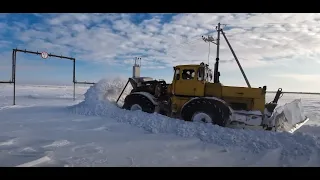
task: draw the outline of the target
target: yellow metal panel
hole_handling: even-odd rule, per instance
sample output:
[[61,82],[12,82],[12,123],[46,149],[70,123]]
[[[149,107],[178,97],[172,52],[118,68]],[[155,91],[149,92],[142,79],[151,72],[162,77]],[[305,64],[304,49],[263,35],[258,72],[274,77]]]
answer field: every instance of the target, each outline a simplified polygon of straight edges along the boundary
[[168,94],[171,94],[172,92],[172,85],[170,84],[168,84],[167,91]]
[[264,113],[265,105],[265,96],[264,96],[261,98],[254,99],[254,105],[253,110],[259,110],[263,113]]
[[198,64],[188,64],[186,65],[179,65],[175,67],[178,68],[185,69],[190,68],[196,68],[196,69],[201,66]]
[[191,97],[182,97],[172,96],[172,106],[173,104],[172,108],[173,112],[180,112],[182,107],[185,103],[191,99]]
[[225,97],[233,97],[250,98],[261,98],[266,95],[263,93],[263,89],[259,88],[254,88],[240,87],[222,86],[222,96]]
[[206,85],[205,92],[205,96],[211,96],[220,98],[227,102],[228,104],[237,103],[241,103],[246,104],[248,108],[247,110],[258,110],[262,112],[263,114],[265,102],[265,94],[263,93],[263,89],[259,88],[236,87],[228,86],[223,86],[219,83],[207,83]]
[[221,98],[222,94],[222,88],[220,83],[206,83],[205,86],[205,96],[207,96]]
[[205,87],[204,83],[195,79],[191,79],[193,80],[180,80],[176,82],[175,93],[175,94],[179,95],[194,96],[204,96],[204,91]]
[[247,110],[253,110],[254,104],[253,99],[249,98],[245,98],[233,97],[225,97],[222,99],[228,103],[228,104],[235,103],[242,103],[247,105],[248,109],[244,109]]

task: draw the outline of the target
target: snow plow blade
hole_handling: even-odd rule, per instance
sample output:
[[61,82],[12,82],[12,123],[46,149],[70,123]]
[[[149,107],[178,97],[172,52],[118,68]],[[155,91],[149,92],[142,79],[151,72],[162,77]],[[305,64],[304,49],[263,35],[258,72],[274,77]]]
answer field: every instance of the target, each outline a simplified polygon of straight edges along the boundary
[[299,129],[302,126],[308,121],[309,121],[309,118],[304,115],[304,110],[300,99],[297,99],[293,101],[277,108],[275,110],[272,117],[273,117],[275,125],[275,131],[286,132],[292,133]]

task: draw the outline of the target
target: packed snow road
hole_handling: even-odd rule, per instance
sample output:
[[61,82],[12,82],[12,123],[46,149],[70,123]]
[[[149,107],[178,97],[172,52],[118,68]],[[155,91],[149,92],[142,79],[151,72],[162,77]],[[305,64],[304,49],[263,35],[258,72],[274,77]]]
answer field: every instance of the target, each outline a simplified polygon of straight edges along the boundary
[[[11,106],[12,100],[12,85],[0,86],[0,166],[320,166],[319,156],[320,150],[320,130],[317,126],[319,118],[318,109],[320,96],[310,96],[302,95],[294,98],[290,95],[284,95],[280,102],[284,103],[291,101],[295,98],[302,98],[305,109],[311,119],[306,125],[293,134],[243,130],[237,130],[210,125],[190,123],[169,118],[155,114],[148,114],[141,112],[132,112],[120,109],[108,101],[99,101],[104,99],[114,100],[123,86],[123,82],[115,81],[103,81],[88,90],[84,87],[77,87],[77,102],[72,101],[72,87],[52,87],[18,86],[17,91],[17,106]],[[104,92],[109,92],[106,96]]]

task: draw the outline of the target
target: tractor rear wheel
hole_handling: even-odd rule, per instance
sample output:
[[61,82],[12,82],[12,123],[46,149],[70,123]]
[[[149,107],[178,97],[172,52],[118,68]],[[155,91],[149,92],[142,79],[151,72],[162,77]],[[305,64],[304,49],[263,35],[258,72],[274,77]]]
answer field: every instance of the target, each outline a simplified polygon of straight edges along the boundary
[[181,112],[181,115],[184,120],[189,121],[196,122],[200,122],[216,124],[220,126],[224,127],[229,123],[230,109],[223,103],[219,101],[212,99],[199,98],[193,100],[184,106],[184,107]]
[[123,108],[129,110],[135,111],[136,110],[140,110],[144,112],[150,113],[154,113],[155,111],[155,106],[146,96],[139,94],[130,94],[125,98]]

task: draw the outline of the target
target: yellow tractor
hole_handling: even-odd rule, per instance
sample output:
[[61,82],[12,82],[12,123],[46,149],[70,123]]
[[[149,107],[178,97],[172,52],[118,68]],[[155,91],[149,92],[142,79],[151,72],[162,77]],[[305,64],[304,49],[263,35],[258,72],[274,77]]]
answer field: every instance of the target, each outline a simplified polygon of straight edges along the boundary
[[[174,67],[174,73],[172,83],[168,84],[163,80],[153,80],[152,78],[140,77],[140,67],[135,61],[133,77],[129,79],[123,90],[117,100],[118,102],[129,82],[133,88],[130,94],[126,96],[122,108],[129,110],[141,110],[148,113],[159,113],[163,115],[188,121],[210,123],[225,127],[244,128],[261,128],[267,130],[285,131],[292,132],[300,127],[309,120],[303,113],[301,102],[296,100],[282,107],[282,112],[275,111],[279,99],[282,94],[282,89],[279,88],[272,102],[266,104],[266,86],[256,88],[252,88],[234,52],[219,23],[217,27],[218,33],[217,44],[217,56],[213,73],[207,64],[203,63],[199,64],[179,65]],[[220,32],[223,35],[243,75],[248,87],[243,87],[225,86],[220,83],[219,60],[219,45]]]

